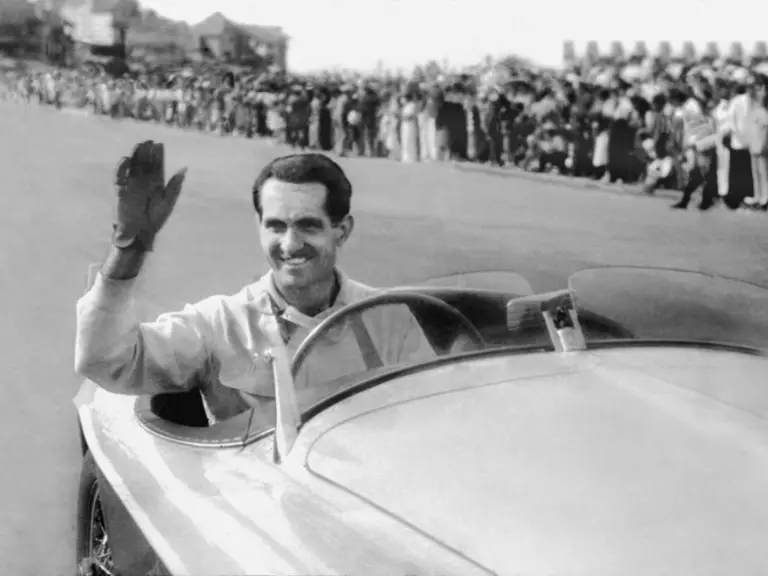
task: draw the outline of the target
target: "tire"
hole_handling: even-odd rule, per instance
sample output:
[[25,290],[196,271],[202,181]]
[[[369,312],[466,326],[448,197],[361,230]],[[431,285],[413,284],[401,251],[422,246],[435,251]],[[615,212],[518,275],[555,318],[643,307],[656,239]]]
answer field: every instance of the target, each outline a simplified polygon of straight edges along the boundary
[[79,576],[103,576],[114,574],[114,567],[112,563],[112,556],[107,535],[106,522],[99,495],[98,468],[92,454],[89,450],[83,458],[78,493],[76,539],[76,564]]

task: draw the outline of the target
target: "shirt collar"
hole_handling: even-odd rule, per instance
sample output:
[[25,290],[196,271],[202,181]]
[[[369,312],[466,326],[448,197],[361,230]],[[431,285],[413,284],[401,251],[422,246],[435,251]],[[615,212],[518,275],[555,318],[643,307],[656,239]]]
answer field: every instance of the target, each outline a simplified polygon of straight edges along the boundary
[[347,275],[337,267],[333,270],[339,283],[339,291],[333,304],[325,310],[314,316],[309,316],[303,313],[293,306],[286,302],[276,287],[272,270],[266,273],[256,284],[256,299],[261,301],[260,295],[269,297],[278,309],[280,318],[283,320],[311,330],[332,313],[342,308],[354,300],[350,283]]

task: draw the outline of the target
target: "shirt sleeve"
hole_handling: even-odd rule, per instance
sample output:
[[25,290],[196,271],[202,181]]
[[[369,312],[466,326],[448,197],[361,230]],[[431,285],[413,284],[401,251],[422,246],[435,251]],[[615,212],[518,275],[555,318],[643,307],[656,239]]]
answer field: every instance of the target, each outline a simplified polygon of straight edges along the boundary
[[113,280],[105,278],[99,274],[90,290],[77,302],[76,311],[75,371],[111,392],[123,394],[153,394],[162,392],[183,391],[193,388],[199,375],[208,365],[208,353],[205,336],[205,320],[195,306],[187,305],[182,311],[162,315],[152,322],[143,323],[138,320],[133,292],[135,280]]

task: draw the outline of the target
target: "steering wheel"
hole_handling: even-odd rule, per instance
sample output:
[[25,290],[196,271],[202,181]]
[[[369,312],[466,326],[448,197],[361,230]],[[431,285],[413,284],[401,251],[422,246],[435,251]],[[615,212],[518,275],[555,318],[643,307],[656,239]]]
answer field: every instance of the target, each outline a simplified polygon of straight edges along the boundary
[[426,305],[440,312],[449,317],[463,328],[468,334],[472,343],[479,349],[485,347],[486,343],[483,337],[474,325],[457,309],[436,297],[412,291],[391,290],[359,300],[348,305],[330,315],[311,331],[298,348],[292,361],[291,368],[292,375],[296,376],[305,361],[311,347],[325,334],[352,314],[359,313],[375,307],[396,304],[417,304]]

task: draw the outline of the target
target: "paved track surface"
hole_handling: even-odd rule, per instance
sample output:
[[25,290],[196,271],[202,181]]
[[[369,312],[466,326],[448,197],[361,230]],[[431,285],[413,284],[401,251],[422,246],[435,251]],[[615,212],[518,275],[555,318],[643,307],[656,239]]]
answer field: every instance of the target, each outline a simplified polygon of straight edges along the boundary
[[[233,292],[266,269],[258,248],[249,188],[260,166],[283,150],[258,142],[200,134],[129,122],[122,123],[42,109],[0,105],[0,282],[4,402],[0,403],[0,512],[0,573],[17,576],[72,575],[74,498],[80,463],[72,399],[80,383],[73,370],[74,303],[85,287],[87,264],[100,261],[107,252],[114,201],[111,183],[116,161],[141,139],[165,141],[168,171],[190,166],[185,191],[143,277],[148,315],[220,292]],[[527,276],[536,289],[562,288],[568,273],[590,265],[618,263],[680,267],[723,274],[768,285],[768,217],[717,210],[707,213],[670,211],[667,200],[581,188],[567,182],[493,175],[441,166],[404,166],[383,160],[342,160],[356,188],[352,203],[358,226],[342,258],[342,266],[353,276],[373,284],[387,285],[460,271],[510,269]]]

